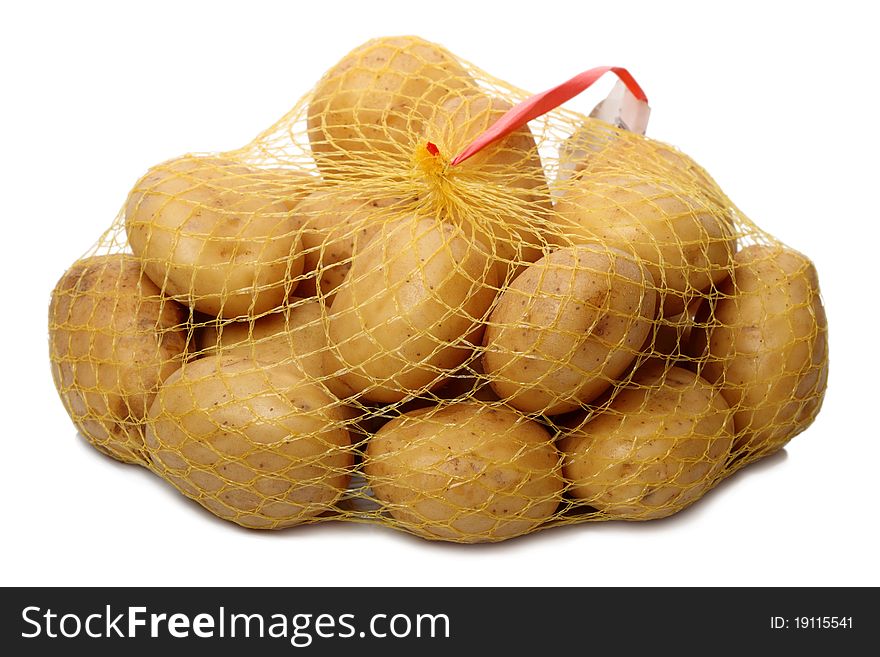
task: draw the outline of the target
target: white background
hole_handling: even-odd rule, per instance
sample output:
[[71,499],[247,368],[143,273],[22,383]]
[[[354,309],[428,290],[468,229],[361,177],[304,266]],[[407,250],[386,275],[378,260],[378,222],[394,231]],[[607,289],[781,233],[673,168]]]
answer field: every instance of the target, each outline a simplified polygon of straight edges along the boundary
[[[0,477],[3,532],[0,584],[338,585],[342,584],[467,585],[878,585],[878,480],[880,437],[877,424],[877,255],[880,152],[876,66],[880,61],[869,3],[835,2],[825,11],[806,3],[738,3],[714,10],[713,3],[565,2],[373,2],[228,2],[5,3],[0,23],[0,147],[2,282],[6,304],[0,377],[2,408]],[[279,117],[343,54],[370,37],[406,33],[422,35],[523,88],[539,91],[596,64],[626,65],[644,86],[654,108],[648,134],[677,145],[706,167],[744,211],[765,228],[816,260],[830,321],[831,378],[825,407],[815,424],[778,456],[744,470],[678,517],[649,523],[600,523],[557,529],[498,545],[469,547],[431,544],[380,527],[324,524],[276,533],[255,533],[215,519],[143,469],[115,464],[78,438],[53,388],[48,367],[46,316],[50,290],[65,268],[89,248],[114,217],[132,183],[152,164],[187,151],[221,150],[239,146]],[[574,100],[571,106],[588,112],[598,94]]]

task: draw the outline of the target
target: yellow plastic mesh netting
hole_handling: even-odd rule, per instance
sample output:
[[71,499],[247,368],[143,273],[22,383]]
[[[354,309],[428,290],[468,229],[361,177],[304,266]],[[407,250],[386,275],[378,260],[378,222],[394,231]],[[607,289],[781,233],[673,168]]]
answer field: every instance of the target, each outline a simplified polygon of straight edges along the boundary
[[673,147],[563,108],[551,111],[452,167],[449,161],[527,94],[415,36],[372,40],[343,57],[287,115],[239,151],[179,157],[154,166],[136,183],[116,221],[86,256],[69,268],[53,291],[49,320],[52,371],[63,402],[80,432],[101,451],[123,461],[144,465],[216,515],[250,528],[280,528],[317,521],[380,522],[427,538],[464,542],[497,541],[559,524],[614,519],[639,520],[667,517],[695,501],[733,471],[777,450],[810,424],[820,407],[827,379],[827,329],[815,269],[809,260],[753,225],[694,161]]

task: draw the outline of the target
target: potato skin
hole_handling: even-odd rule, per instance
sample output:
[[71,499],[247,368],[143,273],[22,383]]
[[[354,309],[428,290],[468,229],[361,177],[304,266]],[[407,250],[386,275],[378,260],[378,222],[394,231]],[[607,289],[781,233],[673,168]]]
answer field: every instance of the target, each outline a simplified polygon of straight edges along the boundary
[[405,212],[403,199],[397,198],[364,198],[338,187],[326,186],[307,196],[296,208],[294,215],[302,230],[302,242],[304,261],[303,278],[297,286],[297,294],[302,297],[323,296],[327,304],[331,303],[335,289],[341,284],[351,267],[352,256],[375,235],[388,220]]
[[702,195],[687,193],[674,185],[647,175],[601,172],[577,177],[573,185],[557,201],[556,208],[566,236],[572,241],[599,242],[637,256],[644,260],[659,290],[661,314],[667,317],[680,314],[692,300],[706,293],[729,275],[736,240],[728,218]]
[[563,143],[560,156],[560,170],[556,186],[560,194],[567,193],[569,180],[577,174],[591,176],[602,172],[622,174],[636,173],[649,174],[658,179],[670,181],[689,195],[702,195],[728,217],[730,203],[718,185],[704,169],[687,154],[670,145],[629,131],[597,119],[590,118]]
[[737,436],[734,449],[766,455],[776,451],[812,423],[823,402],[828,376],[827,320],[821,298],[817,273],[813,263],[800,253],[782,246],[752,245],[735,254],[734,278],[724,285],[718,298],[701,313],[689,347],[692,356],[701,360],[700,375],[718,385],[733,410]]
[[53,379],[68,412],[78,429],[97,449],[123,462],[145,464],[142,426],[148,409],[161,383],[181,365],[187,343],[186,312],[177,303],[160,297],[158,288],[143,274],[137,259],[127,255],[92,256],[78,261],[59,280],[52,293],[49,311],[49,342]]
[[338,289],[329,314],[329,334],[328,371],[336,373],[343,390],[334,390],[341,396],[357,395],[372,402],[397,402],[410,395],[437,387],[466,360],[482,337],[482,322],[497,291],[497,274],[488,256],[478,243],[469,242],[459,228],[435,220],[412,217],[388,224],[356,255],[346,280]]
[[324,356],[327,350],[326,319],[320,302],[316,300],[292,299],[289,306],[251,321],[232,321],[212,323],[199,328],[197,339],[201,357],[216,357],[218,353],[250,357],[256,360],[276,364],[285,368],[289,367],[309,379],[322,380],[329,376],[324,367]]
[[545,428],[510,409],[472,401],[412,411],[384,425],[368,443],[365,473],[375,496],[400,526],[423,537],[467,543],[499,541],[526,533],[552,517],[560,502],[563,484],[559,472],[559,456]]
[[624,373],[637,355],[651,328],[656,306],[656,296],[651,275],[641,262],[621,251],[594,244],[562,248],[526,268],[500,296],[489,318],[485,332],[483,366],[494,390],[506,403],[524,412],[551,415],[572,411],[597,398]]
[[143,261],[146,273],[166,294],[201,312],[225,318],[259,315],[281,305],[294,288],[303,266],[301,241],[298,227],[291,213],[302,184],[302,176],[291,175],[285,183],[277,172],[255,170],[232,161],[216,157],[186,156],[153,167],[135,186],[128,197],[125,210],[125,227],[133,253]]
[[394,165],[407,164],[417,141],[423,135],[425,118],[436,104],[450,92],[476,87],[469,74],[450,52],[441,46],[412,36],[374,38],[353,50],[327,72],[317,84],[308,108],[308,132],[312,151],[323,174],[331,176],[341,173],[345,176],[369,174],[370,170],[360,170],[364,163],[389,163]]
[[186,495],[220,517],[248,528],[275,529],[297,525],[331,509],[347,486],[353,461],[344,407],[317,386],[286,369],[234,355],[190,361],[166,381],[150,409],[145,444],[154,469]]
[[677,367],[666,368],[664,363],[651,362],[635,374],[632,383],[618,390],[608,406],[565,436],[558,445],[564,453],[563,475],[570,485],[568,491],[573,497],[615,519],[644,520],[666,517],[693,503],[716,483],[727,461],[733,440],[733,419],[728,406],[718,390],[688,370]]

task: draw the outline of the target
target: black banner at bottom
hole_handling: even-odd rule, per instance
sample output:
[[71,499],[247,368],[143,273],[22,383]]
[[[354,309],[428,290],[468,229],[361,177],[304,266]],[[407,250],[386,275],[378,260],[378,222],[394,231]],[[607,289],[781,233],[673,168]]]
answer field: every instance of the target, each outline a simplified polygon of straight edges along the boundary
[[811,651],[830,650],[843,655],[878,634],[873,589],[797,588],[788,589],[642,588],[351,588],[140,588],[35,588],[5,589],[2,604],[3,647],[18,649],[10,654],[55,654],[66,649],[84,649],[90,655],[117,654],[129,648],[149,647],[170,656],[211,649],[213,653],[338,655],[381,654],[447,655],[451,651],[490,649],[492,654],[543,654],[547,649],[564,648],[584,654],[611,649],[625,655],[641,649],[681,655],[740,648],[752,650],[809,647]]

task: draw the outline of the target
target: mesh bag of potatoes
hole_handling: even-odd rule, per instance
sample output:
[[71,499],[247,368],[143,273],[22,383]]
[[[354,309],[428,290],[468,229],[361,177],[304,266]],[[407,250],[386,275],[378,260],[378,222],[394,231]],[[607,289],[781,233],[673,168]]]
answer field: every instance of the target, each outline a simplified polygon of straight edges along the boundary
[[[239,151],[181,156],[153,166],[132,188],[116,221],[88,254],[69,268],[53,291],[49,315],[51,365],[58,391],[78,430],[105,455],[147,467],[210,512],[245,527],[272,529],[330,520],[382,523],[428,539],[462,542],[498,541],[560,524],[618,519],[645,520],[666,517],[693,503],[734,471],[779,449],[811,423],[822,403],[828,374],[826,321],[813,263],[752,224],[696,162],[675,148],[605,121],[558,108],[512,123],[528,94],[492,77],[437,45],[413,36],[369,40],[331,68],[288,114]],[[455,158],[504,118],[509,129],[465,158]]]

